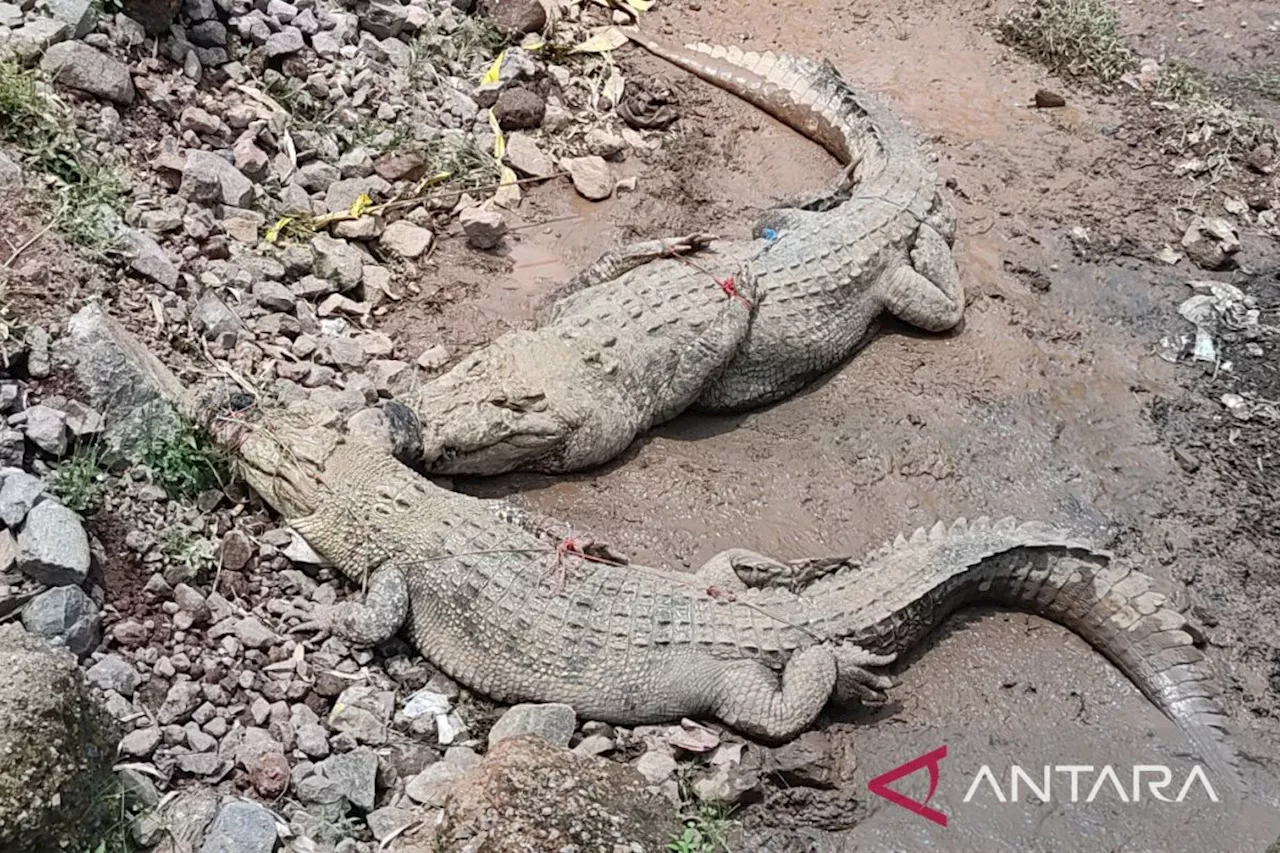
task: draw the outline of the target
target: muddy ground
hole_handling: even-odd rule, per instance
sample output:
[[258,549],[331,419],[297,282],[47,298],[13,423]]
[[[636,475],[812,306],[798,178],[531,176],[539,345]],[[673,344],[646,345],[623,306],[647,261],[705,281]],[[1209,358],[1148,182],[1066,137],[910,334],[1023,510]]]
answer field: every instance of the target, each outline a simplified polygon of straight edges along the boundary
[[[1187,331],[1176,311],[1192,278],[1216,278],[1240,283],[1262,303],[1264,323],[1276,323],[1280,297],[1280,252],[1267,238],[1247,234],[1240,262],[1254,273],[1211,274],[1150,259],[1166,243],[1176,244],[1193,212],[1216,209],[1223,195],[1172,176],[1153,116],[1122,93],[1102,95],[1065,83],[998,42],[993,23],[1008,6],[987,4],[841,3],[823,5],[752,1],[666,5],[647,25],[680,37],[833,58],[850,79],[889,95],[936,155],[960,215],[956,250],[970,305],[961,332],[935,338],[894,326],[831,378],[777,406],[736,418],[682,416],[604,469],[573,477],[516,476],[459,482],[457,487],[483,495],[519,494],[539,509],[606,535],[641,562],[695,566],[720,548],[740,545],[784,558],[866,550],[886,538],[942,518],[1013,515],[1080,526],[1188,592],[1210,624],[1211,651],[1232,685],[1231,699],[1260,770],[1273,773],[1280,735],[1280,614],[1275,502],[1280,492],[1275,423],[1234,421],[1217,400],[1223,392],[1244,387],[1273,400],[1280,396],[1280,377],[1271,344],[1260,359],[1235,349],[1235,373],[1206,377],[1198,367],[1168,364],[1154,353],[1161,336]],[[442,278],[462,262],[467,296],[405,318],[405,331],[464,350],[508,324],[519,324],[554,281],[594,258],[601,244],[707,228],[741,237],[761,207],[827,180],[837,168],[820,149],[750,109],[642,55],[626,60],[630,81],[668,82],[681,101],[684,141],[647,159],[636,192],[591,207],[558,188],[534,189],[521,214],[530,222],[577,214],[582,219],[523,230],[505,275],[466,259],[461,249],[445,255]],[[1072,634],[1035,618],[992,614],[962,622],[904,671],[892,706],[874,724],[834,723],[871,775],[935,746],[929,727],[996,732],[1032,719],[1059,740],[1058,761],[1107,732],[1153,730],[1178,738],[1132,686]],[[1228,78],[1280,63],[1274,8],[1262,3],[1168,4],[1144,0],[1124,6],[1125,25],[1148,55],[1177,55]],[[750,814],[752,822],[843,830],[883,806],[860,789],[832,795],[831,802],[781,802]],[[1178,849],[1188,835],[1130,840],[1108,849]],[[1031,95],[1042,86],[1067,94],[1064,110],[1031,110]],[[1047,849],[1078,835],[1045,835]],[[1071,237],[1073,228],[1087,229],[1087,245]],[[824,843],[856,844],[838,833]],[[1274,115],[1275,102],[1252,105]]]

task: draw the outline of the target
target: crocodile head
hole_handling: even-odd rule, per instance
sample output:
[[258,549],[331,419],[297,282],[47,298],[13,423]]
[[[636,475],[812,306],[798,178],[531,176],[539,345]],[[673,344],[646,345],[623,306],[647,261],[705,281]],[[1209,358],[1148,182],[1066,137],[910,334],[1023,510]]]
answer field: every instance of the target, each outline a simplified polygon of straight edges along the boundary
[[585,417],[548,384],[545,388],[527,379],[516,379],[513,371],[468,373],[466,363],[459,365],[460,370],[425,385],[408,406],[391,403],[384,407],[392,429],[392,441],[398,458],[428,473],[447,475],[472,474],[496,474],[514,470],[556,470],[557,459],[562,459],[580,433]]
[[326,465],[340,439],[333,431],[309,427],[282,417],[273,420],[250,423],[225,422],[214,428],[215,439],[233,451],[237,469],[248,485],[287,520],[292,521],[312,515],[323,505]]

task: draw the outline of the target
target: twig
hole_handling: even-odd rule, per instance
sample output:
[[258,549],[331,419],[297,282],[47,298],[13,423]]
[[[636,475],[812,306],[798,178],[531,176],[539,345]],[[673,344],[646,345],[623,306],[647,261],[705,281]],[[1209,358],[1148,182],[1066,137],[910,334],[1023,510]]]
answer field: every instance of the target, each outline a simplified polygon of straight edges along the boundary
[[55,224],[58,222],[66,208],[65,202],[56,215],[42,228],[26,241],[15,249],[10,256],[0,267],[6,269],[11,267],[14,262],[21,254],[54,228]]

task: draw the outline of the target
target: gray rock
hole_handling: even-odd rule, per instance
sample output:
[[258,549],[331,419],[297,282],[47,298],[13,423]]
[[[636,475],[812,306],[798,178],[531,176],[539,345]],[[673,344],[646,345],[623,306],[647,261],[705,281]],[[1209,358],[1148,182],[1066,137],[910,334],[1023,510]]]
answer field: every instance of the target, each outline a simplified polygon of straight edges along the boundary
[[179,278],[179,270],[158,243],[149,235],[135,229],[125,229],[123,233],[124,241],[124,253],[130,268],[137,273],[170,289],[175,287]]
[[399,220],[388,225],[381,236],[379,243],[384,250],[407,259],[415,259],[421,256],[430,248],[434,238],[432,232],[427,229],[404,220]]
[[64,42],[70,33],[70,28],[66,23],[49,18],[37,17],[11,33],[5,47],[22,64],[33,64],[49,46]]
[[66,424],[73,436],[80,438],[101,433],[105,427],[105,421],[100,413],[78,401],[72,400],[65,405]]
[[70,37],[77,40],[82,39],[96,28],[98,16],[90,0],[48,0],[47,4],[50,16],[55,20],[67,24],[71,31]]
[[470,245],[483,250],[495,248],[507,232],[507,225],[502,215],[498,211],[475,207],[463,209],[459,216],[459,220]]
[[341,49],[341,44],[331,33],[323,32],[319,32],[311,37],[312,46],[317,55],[324,59],[333,59],[339,56]]
[[678,766],[676,760],[668,753],[656,750],[648,752],[641,756],[634,766],[636,771],[652,784],[658,784],[673,776]]
[[23,174],[21,166],[2,152],[0,152],[0,187],[13,187],[21,185]]
[[257,803],[241,801],[228,801],[222,805],[208,831],[203,845],[200,849],[201,853],[274,853],[278,839],[275,819],[267,809]]
[[329,725],[334,731],[348,733],[360,742],[377,745],[385,742],[387,737],[387,726],[390,721],[395,701],[394,692],[378,690],[370,686],[353,686],[344,690],[335,703],[329,717]]
[[594,156],[566,158],[561,163],[569,173],[574,186],[578,193],[589,200],[601,200],[609,198],[613,191],[615,183],[608,165],[602,157]]
[[257,618],[250,616],[237,621],[234,628],[235,637],[247,647],[258,649],[270,646],[277,638],[275,634],[260,622]]
[[189,150],[178,192],[183,198],[200,203],[220,203],[242,208],[249,206],[253,198],[253,183],[226,159],[211,152],[199,150]]
[[51,337],[42,327],[33,324],[26,332],[25,339],[28,350],[27,369],[32,378],[40,379],[48,377],[51,371],[50,352]]
[[294,27],[285,27],[279,32],[273,34],[267,38],[265,45],[266,54],[270,58],[274,58],[298,53],[305,49],[305,43],[302,32]]
[[130,444],[142,435],[173,422],[175,415],[167,400],[180,399],[185,390],[170,371],[149,351],[128,334],[117,321],[109,317],[98,303],[94,302],[77,312],[68,323],[68,335],[61,340],[66,354],[75,364],[76,377],[90,396],[90,402],[105,416],[110,427],[106,435],[106,443],[114,448]]
[[270,310],[286,312],[292,312],[294,308],[295,297],[289,288],[279,282],[267,280],[256,282],[253,288],[253,294],[258,303]]
[[226,334],[237,334],[242,327],[242,323],[232,310],[214,293],[210,291],[205,293],[197,302],[192,315],[209,339],[214,339]]
[[419,356],[416,361],[417,365],[426,370],[436,370],[448,363],[450,356],[447,348],[440,344],[436,344],[425,349]]
[[65,413],[42,404],[26,409],[26,438],[45,452],[59,458],[67,452],[68,442]]
[[317,276],[334,282],[342,290],[348,290],[358,285],[363,275],[364,260],[360,252],[345,241],[336,239],[324,234],[318,234],[310,241],[314,257],[314,271]]
[[24,22],[24,15],[21,7],[10,3],[0,3],[0,25],[10,29],[14,29],[22,27]]
[[100,795],[112,781],[111,772],[118,736],[113,722],[88,689],[74,656],[64,649],[57,649],[13,623],[0,627],[0,731],[0,752],[6,759],[0,766],[0,851],[87,850],[96,845],[108,799]]
[[378,39],[395,39],[405,28],[408,18],[408,8],[391,0],[374,0],[364,9],[360,19],[360,26]]
[[375,802],[378,756],[368,747],[360,747],[347,753],[333,756],[322,763],[323,773],[352,804],[364,811],[372,810]]
[[342,176],[338,167],[319,160],[315,160],[302,166],[299,170],[295,179],[297,185],[310,193],[319,192],[326,192],[331,185],[341,180]]
[[43,483],[37,478],[20,469],[14,468],[2,468],[0,472],[4,484],[0,488],[0,520],[11,530],[17,530],[43,493]]
[[430,807],[443,807],[448,796],[454,785],[465,775],[465,771],[459,767],[445,762],[439,762],[428,767],[408,781],[404,792],[414,801]]
[[22,625],[32,634],[49,640],[63,643],[78,657],[83,657],[96,648],[100,640],[101,617],[97,605],[77,586],[63,586],[50,589],[35,597],[22,612]]
[[127,66],[84,42],[71,41],[52,45],[41,59],[40,66],[54,81],[67,86],[122,105],[131,105],[135,96],[135,89]]
[[541,150],[528,134],[517,132],[509,135],[506,143],[505,160],[516,171],[530,177],[549,177],[555,173],[555,164],[551,157]]
[[414,812],[408,809],[393,806],[389,806],[367,813],[366,822],[375,840],[381,842],[399,830],[415,822],[417,818]]
[[88,539],[79,516],[61,504],[50,499],[36,505],[27,515],[26,521],[18,537],[19,552],[18,565],[20,570],[29,577],[48,586],[81,585],[87,576],[90,565],[90,553]]
[[317,723],[308,723],[298,727],[296,731],[296,742],[297,748],[310,758],[317,759],[322,759],[328,756],[330,751],[327,730],[321,725]]
[[538,734],[553,744],[567,747],[576,726],[576,716],[571,706],[560,703],[541,704],[519,704],[512,707],[493,725],[488,736],[488,743],[491,748],[505,738],[528,733]]
[[584,139],[589,151],[593,154],[607,159],[612,158],[626,149],[627,143],[621,136],[606,130],[600,127],[596,127],[589,131]]
[[161,738],[160,728],[156,726],[149,726],[141,729],[136,729],[123,737],[118,748],[122,755],[145,759],[153,754],[160,744]]
[[545,7],[537,0],[481,0],[480,9],[507,36],[518,36],[523,34],[541,31],[547,25],[547,13]]
[[87,680],[104,691],[113,691],[125,697],[131,697],[137,688],[140,680],[139,674],[135,668],[118,655],[110,654],[91,666],[86,673]]
[[168,725],[183,722],[188,719],[195,710],[203,701],[203,692],[199,684],[191,681],[178,681],[171,686],[164,701],[156,714],[157,721],[162,725]]
[[327,188],[325,200],[326,209],[330,212],[338,213],[348,211],[361,195],[366,194],[375,199],[391,191],[391,185],[384,179],[376,175],[369,176],[345,179],[332,182]]

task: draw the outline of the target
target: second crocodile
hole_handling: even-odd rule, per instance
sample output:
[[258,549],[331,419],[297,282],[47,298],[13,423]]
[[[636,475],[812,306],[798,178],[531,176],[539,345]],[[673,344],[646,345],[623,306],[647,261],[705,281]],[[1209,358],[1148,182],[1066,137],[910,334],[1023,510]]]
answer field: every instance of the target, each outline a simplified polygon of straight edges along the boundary
[[[394,442],[405,460],[439,474],[496,474],[518,469],[557,473],[583,469],[615,457],[640,433],[690,406],[711,411],[742,410],[780,400],[837,365],[869,340],[884,312],[929,331],[943,331],[959,324],[965,301],[951,249],[955,221],[905,127],[871,95],[854,89],[831,67],[800,58],[702,46],[675,49],[633,32],[636,43],[763,108],[827,147],[846,167],[844,181],[809,200],[768,210],[757,224],[751,241],[653,241],[609,253],[561,289],[541,328],[511,334],[478,351],[401,403]],[[753,316],[689,297],[734,282],[754,284]],[[699,345],[689,348],[687,320],[703,323],[709,305],[717,317],[735,315],[734,334],[696,335]],[[607,360],[618,367],[613,375],[581,366],[599,361],[600,339],[612,340]],[[633,307],[652,316],[619,336],[615,327]],[[567,344],[561,331],[577,326],[585,332]],[[661,257],[698,248],[696,260]],[[658,296],[637,306],[637,292]],[[636,336],[637,326],[649,333],[648,341]]]

